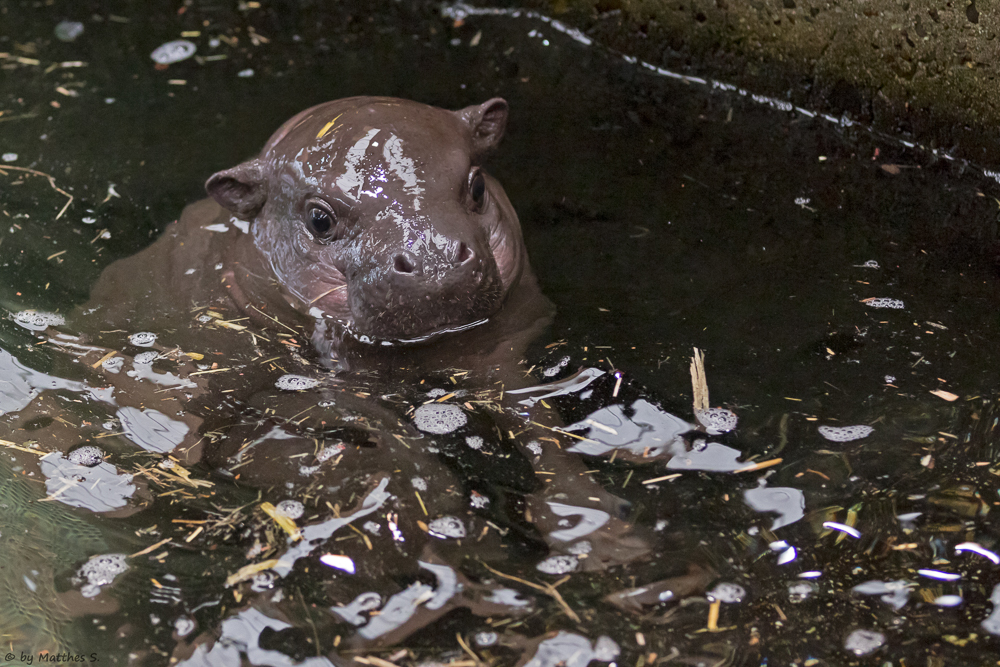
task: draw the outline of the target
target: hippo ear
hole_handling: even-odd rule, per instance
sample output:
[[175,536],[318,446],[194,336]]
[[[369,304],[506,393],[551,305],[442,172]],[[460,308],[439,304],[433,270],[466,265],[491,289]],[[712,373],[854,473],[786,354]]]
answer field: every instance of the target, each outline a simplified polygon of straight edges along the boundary
[[480,158],[487,152],[497,146],[504,132],[508,115],[508,104],[503,98],[493,98],[481,104],[464,108],[456,113],[462,121],[468,125],[472,133],[473,149],[474,157]]
[[242,219],[251,219],[256,216],[266,201],[266,189],[262,166],[258,159],[254,159],[232,168],[215,173],[208,180],[205,187],[209,195],[221,205]]

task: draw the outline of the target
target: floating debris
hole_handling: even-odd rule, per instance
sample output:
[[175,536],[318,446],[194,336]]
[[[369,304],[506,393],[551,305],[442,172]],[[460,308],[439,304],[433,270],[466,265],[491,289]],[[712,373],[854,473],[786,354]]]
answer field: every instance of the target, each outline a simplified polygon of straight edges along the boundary
[[900,309],[904,308],[904,303],[900,300],[888,298],[869,298],[861,301],[861,303],[873,308],[881,308]]
[[275,387],[281,390],[290,391],[301,391],[311,389],[319,385],[319,380],[295,374],[287,374],[280,377],[275,383]]
[[870,654],[885,644],[885,634],[876,631],[860,629],[852,632],[846,639],[843,647],[848,651],[858,656]]
[[74,21],[64,21],[58,23],[55,27],[54,34],[57,39],[63,42],[74,42],[78,37],[84,33],[85,27],[83,23]]
[[300,518],[304,513],[304,506],[300,501],[288,499],[280,502],[276,505],[275,510],[280,515],[293,520]]
[[82,584],[81,593],[84,597],[92,598],[99,594],[101,587],[111,584],[116,577],[129,569],[126,559],[126,555],[114,553],[94,556],[78,570],[72,581],[74,585]]
[[167,65],[182,61],[193,56],[196,50],[196,45],[190,41],[181,39],[182,40],[175,40],[165,43],[158,47],[152,52],[150,57],[158,64],[163,65]]
[[734,430],[738,422],[738,416],[733,412],[724,408],[710,408],[702,410],[695,410],[695,417],[708,431],[711,435],[716,435]]
[[130,343],[139,347],[149,347],[154,344],[157,338],[157,334],[150,332],[144,331],[142,332],[138,332],[130,335],[129,338]]
[[13,318],[16,324],[33,331],[43,331],[50,326],[60,326],[65,324],[65,318],[58,314],[32,310],[25,310],[15,314]]
[[93,467],[104,461],[104,452],[99,448],[95,446],[84,446],[73,450],[69,453],[67,458],[71,463],[87,467]]
[[414,423],[419,430],[434,434],[445,434],[453,432],[466,424],[468,419],[461,407],[453,404],[441,404],[435,403],[422,405],[415,410],[414,417]]
[[559,575],[575,571],[579,565],[579,560],[574,556],[562,555],[558,555],[547,558],[536,565],[536,569],[546,574]]
[[466,529],[461,520],[453,516],[444,516],[430,522],[428,529],[429,534],[440,539],[460,539],[466,537]]
[[871,434],[874,430],[871,426],[865,425],[851,425],[842,427],[826,426],[819,426],[818,431],[821,436],[828,440],[836,442],[847,442],[864,438]]

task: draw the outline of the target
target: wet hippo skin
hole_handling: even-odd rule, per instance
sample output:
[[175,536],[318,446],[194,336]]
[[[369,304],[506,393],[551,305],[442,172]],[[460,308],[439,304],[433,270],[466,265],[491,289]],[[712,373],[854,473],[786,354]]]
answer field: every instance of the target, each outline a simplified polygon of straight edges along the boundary
[[213,175],[205,186],[212,198],[187,207],[180,220],[147,250],[109,266],[95,287],[87,309],[92,328],[186,326],[192,306],[229,301],[260,324],[303,326],[328,365],[371,357],[371,346],[434,349],[434,342],[447,337],[450,361],[455,362],[454,332],[472,328],[476,334],[457,337],[460,344],[481,357],[498,347],[512,337],[527,341],[550,319],[551,305],[539,292],[527,258],[517,217],[500,184],[482,169],[483,158],[501,141],[508,115],[507,102],[497,98],[453,112],[406,100],[377,97],[355,97],[318,105],[291,118],[269,139],[258,157]]

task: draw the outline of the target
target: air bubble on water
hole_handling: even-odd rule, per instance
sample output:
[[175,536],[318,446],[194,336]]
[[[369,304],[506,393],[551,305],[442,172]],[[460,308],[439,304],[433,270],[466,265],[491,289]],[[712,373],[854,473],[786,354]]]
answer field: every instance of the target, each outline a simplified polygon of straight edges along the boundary
[[896,381],[896,377],[892,375],[885,375],[884,380],[886,384],[891,384],[895,382]]
[[168,470],[173,468],[177,465],[175,461],[168,458],[164,458],[158,465],[158,467]]
[[279,515],[293,520],[301,517],[304,513],[304,506],[300,501],[288,499],[278,503],[275,509]]
[[467,424],[467,416],[459,406],[451,404],[434,404],[423,404],[414,411],[414,423],[419,430],[429,433],[438,434],[450,433]]
[[733,412],[724,408],[711,408],[702,410],[695,410],[696,419],[708,430],[708,432],[714,435],[731,431],[736,428],[738,421],[737,415]]
[[241,78],[248,78],[253,77],[255,72],[252,68],[247,68],[237,72],[237,76]]
[[568,553],[578,556],[588,554],[592,551],[593,547],[592,543],[586,540],[582,540],[570,546],[567,550]]
[[150,57],[158,64],[164,65],[171,64],[182,61],[193,56],[196,50],[196,45],[190,41],[181,39],[168,42],[161,45],[152,52]]
[[885,644],[885,635],[878,631],[859,629],[852,632],[846,639],[843,647],[848,651],[858,656],[866,655],[873,652]]
[[267,590],[273,588],[276,577],[274,573],[265,571],[258,573],[252,578],[251,589],[252,590],[259,593]]
[[129,339],[130,343],[139,347],[148,347],[154,344],[157,338],[156,333],[145,331],[130,334]]
[[826,426],[819,426],[818,431],[821,436],[828,440],[836,442],[847,442],[864,438],[871,434],[874,430],[871,426],[865,425],[851,425],[842,427]]
[[174,623],[174,629],[178,637],[184,637],[191,633],[195,629],[196,625],[192,619],[183,616],[176,619]]
[[595,642],[593,646],[593,656],[595,660],[603,662],[609,662],[616,659],[620,653],[620,647],[616,642],[606,635],[601,635]]
[[368,521],[363,524],[362,528],[373,535],[379,535],[381,528],[379,524],[373,521]]
[[137,354],[133,359],[133,364],[138,364],[142,365],[147,364],[151,364],[158,358],[159,354],[154,351],[148,351]]
[[323,408],[336,406],[336,402],[332,400],[322,400],[317,403],[317,406]]
[[864,268],[879,269],[880,267],[879,263],[875,260],[868,260],[860,265],[854,265],[859,268]]
[[59,22],[55,27],[54,32],[55,37],[60,41],[65,42],[74,42],[79,36],[83,34],[85,28],[83,23],[74,21],[68,21],[64,20]]
[[76,449],[70,452],[67,457],[70,462],[77,465],[81,465],[87,467],[94,467],[103,461],[104,453],[99,447],[87,445]]
[[440,539],[460,539],[466,537],[466,530],[464,525],[461,520],[453,516],[444,516],[430,522],[428,526],[429,534]]
[[798,603],[803,601],[810,597],[815,590],[815,586],[809,582],[797,582],[789,584],[788,591],[789,601],[793,603]]
[[[215,319],[208,315],[202,315],[197,318],[198,322],[205,324],[213,321]],[[189,273],[194,273],[195,269],[189,269]]]
[[483,631],[485,632],[480,632],[475,635],[474,640],[477,646],[482,647],[487,647],[495,645],[499,639],[499,635],[495,632]]
[[481,450],[483,446],[484,442],[482,437],[478,436],[470,436],[466,438],[466,444],[471,448],[475,450]]
[[579,567],[579,561],[575,556],[562,555],[558,555],[547,558],[536,565],[536,569],[546,574],[559,575],[574,571]]
[[65,318],[58,314],[41,311],[31,310],[19,311],[14,316],[15,323],[29,330],[36,331],[43,331],[50,326],[60,326],[65,324]]
[[870,298],[872,299],[867,299],[862,302],[866,305],[873,308],[880,308],[901,309],[905,307],[903,301],[889,298]]
[[282,390],[291,391],[299,391],[311,389],[319,385],[319,380],[295,374],[287,374],[280,377],[275,383],[275,387]]
[[718,600],[724,603],[737,603],[742,601],[746,594],[745,589],[737,584],[724,582],[718,584],[713,590],[708,592],[708,596],[713,599]]
[[91,558],[88,562],[81,566],[72,580],[75,585],[82,585],[81,590],[82,596],[90,598],[99,594],[101,587],[112,583],[117,576],[129,569],[125,554],[103,554]]
[[419,491],[427,491],[427,481],[420,477],[414,477],[410,480],[412,486]]
[[8,152],[4,153],[0,157],[3,161],[8,163],[16,161],[18,158],[18,153]]

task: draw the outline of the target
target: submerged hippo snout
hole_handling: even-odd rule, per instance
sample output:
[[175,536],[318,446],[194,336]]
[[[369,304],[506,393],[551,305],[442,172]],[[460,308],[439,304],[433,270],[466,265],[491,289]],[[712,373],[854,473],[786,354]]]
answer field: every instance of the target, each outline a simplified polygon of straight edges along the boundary
[[356,321],[374,335],[389,338],[414,337],[469,323],[487,317],[496,311],[502,298],[503,288],[499,270],[488,246],[479,247],[461,240],[442,241],[438,239],[440,247],[433,253],[423,249],[402,247],[375,256],[365,269],[350,284],[350,305]]

